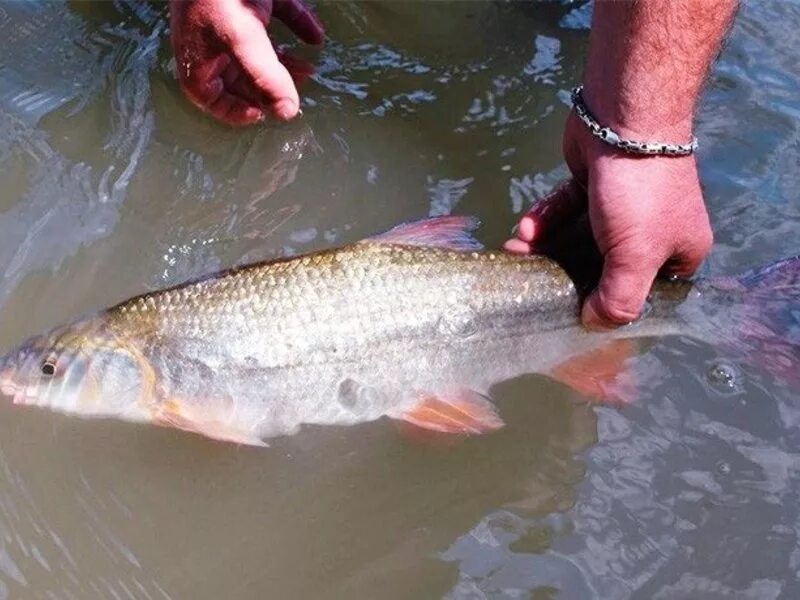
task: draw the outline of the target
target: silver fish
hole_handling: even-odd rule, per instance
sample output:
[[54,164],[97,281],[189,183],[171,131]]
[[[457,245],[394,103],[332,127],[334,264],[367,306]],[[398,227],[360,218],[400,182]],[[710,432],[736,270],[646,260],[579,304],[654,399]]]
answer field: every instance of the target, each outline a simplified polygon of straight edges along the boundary
[[384,234],[342,248],[230,270],[199,281],[133,298],[98,314],[31,339],[1,360],[0,388],[18,404],[39,406],[81,416],[108,417],[175,427],[222,440],[261,446],[268,437],[295,433],[303,424],[349,425],[388,416],[431,430],[453,433],[485,433],[504,425],[487,395],[494,384],[527,373],[549,373],[587,393],[603,388],[580,360],[620,339],[678,334],[725,342],[753,357],[768,339],[773,365],[797,364],[797,345],[780,328],[787,297],[797,298],[799,262],[796,258],[742,278],[700,282],[658,281],[652,289],[647,317],[612,332],[587,332],[578,321],[580,299],[573,282],[555,262],[541,256],[521,257],[482,249],[470,234],[478,222],[468,217],[442,217],[400,226]]

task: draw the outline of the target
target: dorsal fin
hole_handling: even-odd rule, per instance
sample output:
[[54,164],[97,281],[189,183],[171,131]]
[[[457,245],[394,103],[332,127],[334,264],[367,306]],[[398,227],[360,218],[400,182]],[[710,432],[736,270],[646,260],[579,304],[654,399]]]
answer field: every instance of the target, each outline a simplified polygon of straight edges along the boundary
[[483,245],[472,236],[472,232],[479,226],[479,221],[476,217],[468,216],[440,216],[402,224],[395,227],[388,231],[366,239],[365,242],[387,244],[391,244],[446,248],[461,251],[473,251],[482,249]]

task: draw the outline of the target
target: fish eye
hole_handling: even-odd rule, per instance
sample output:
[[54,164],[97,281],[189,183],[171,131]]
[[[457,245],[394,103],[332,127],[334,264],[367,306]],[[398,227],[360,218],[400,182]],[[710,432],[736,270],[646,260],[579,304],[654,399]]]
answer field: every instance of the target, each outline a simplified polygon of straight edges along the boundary
[[41,373],[48,377],[55,375],[57,366],[55,359],[51,358],[43,360],[41,367]]

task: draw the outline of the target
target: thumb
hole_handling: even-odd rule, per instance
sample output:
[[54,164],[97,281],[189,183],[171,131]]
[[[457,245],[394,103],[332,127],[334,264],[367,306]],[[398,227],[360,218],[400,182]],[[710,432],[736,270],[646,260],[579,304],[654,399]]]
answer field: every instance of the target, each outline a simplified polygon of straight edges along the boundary
[[534,204],[527,214],[520,220],[517,230],[517,236],[521,241],[534,245],[558,230],[566,223],[574,220],[582,213],[586,211],[587,199],[586,192],[573,177],[556,187],[551,193]]
[[612,248],[605,256],[601,279],[596,289],[584,303],[581,317],[584,324],[588,329],[595,330],[611,329],[634,321],[640,316],[653,282],[662,261],[655,261],[645,253],[632,251],[626,246]]
[[299,108],[299,99],[297,90],[290,74],[280,62],[264,28],[260,26],[240,37],[232,46],[232,52],[241,65],[242,69],[250,79],[263,105],[277,118],[283,120],[288,120],[296,116]]

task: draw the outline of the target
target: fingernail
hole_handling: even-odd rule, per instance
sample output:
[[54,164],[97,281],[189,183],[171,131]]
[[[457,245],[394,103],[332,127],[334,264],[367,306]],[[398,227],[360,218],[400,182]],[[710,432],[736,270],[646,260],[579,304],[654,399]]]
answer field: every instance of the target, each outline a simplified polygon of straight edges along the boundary
[[516,254],[526,255],[530,253],[530,248],[528,244],[520,239],[513,238],[506,241],[503,247],[506,251],[511,253]]
[[290,120],[298,113],[298,105],[292,100],[287,97],[276,102],[274,106],[274,112],[277,118],[284,120]]
[[533,219],[529,216],[525,216],[520,220],[518,228],[517,235],[520,240],[527,242],[531,242],[533,239],[535,231],[535,224]]

